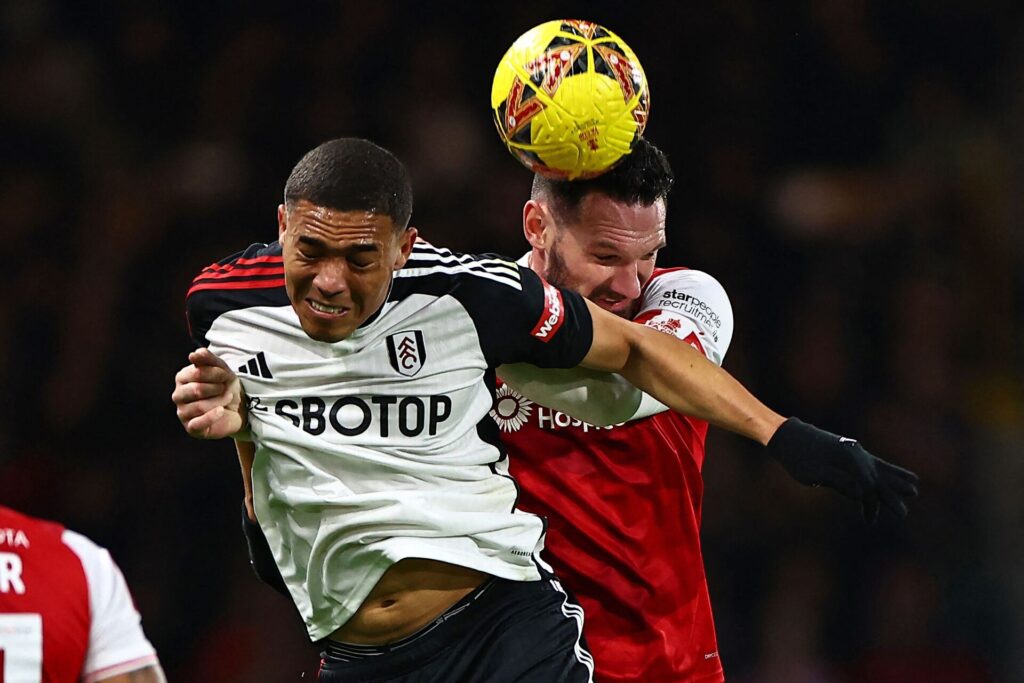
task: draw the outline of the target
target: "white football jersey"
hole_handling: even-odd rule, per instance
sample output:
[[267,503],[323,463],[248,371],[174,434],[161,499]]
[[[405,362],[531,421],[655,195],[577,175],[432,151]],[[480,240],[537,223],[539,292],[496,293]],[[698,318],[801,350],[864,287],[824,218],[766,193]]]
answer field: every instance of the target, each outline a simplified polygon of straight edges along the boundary
[[490,411],[493,401],[494,367],[504,362],[528,362],[549,367],[573,367],[588,353],[593,324],[580,296],[552,287],[531,271],[502,258],[459,255],[418,241],[406,266],[396,273],[384,307],[345,340],[335,343],[317,342],[305,334],[284,290],[280,244],[258,245],[204,270],[195,280],[186,303],[192,336],[236,369],[246,393],[256,454],[252,472],[256,514],[283,577],[314,641],[331,634],[351,617],[388,567],[404,557],[431,558],[514,580],[539,580],[533,556],[543,547],[544,520],[515,509],[517,492]]

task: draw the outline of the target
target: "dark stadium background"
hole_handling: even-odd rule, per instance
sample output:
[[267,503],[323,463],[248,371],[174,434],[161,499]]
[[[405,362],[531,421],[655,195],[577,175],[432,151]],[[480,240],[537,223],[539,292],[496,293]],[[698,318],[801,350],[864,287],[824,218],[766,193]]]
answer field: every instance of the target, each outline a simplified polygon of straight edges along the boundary
[[660,262],[701,268],[717,276],[732,297],[737,326],[725,366],[776,409],[861,438],[873,452],[921,474],[921,496],[907,521],[863,525],[855,505],[828,492],[799,487],[751,444],[714,430],[709,438],[703,542],[723,661],[730,681],[775,683],[1024,681],[1024,394],[1021,345],[1024,244],[1024,23],[1016,2],[916,1],[699,2],[654,8],[636,2],[479,4],[374,2],[73,2],[69,0],[5,0],[0,6],[0,264],[0,387],[0,502],[69,524],[110,548],[129,579],[148,631],[173,681],[290,681],[315,668],[315,656],[288,604],[250,575],[238,526],[241,489],[231,445],[191,441],[178,425],[168,394],[188,350],[182,296],[197,269],[254,241],[275,239],[275,210],[288,170],[303,152],[329,136],[364,135],[397,151],[411,167],[418,196],[413,221],[430,240],[459,249],[521,254],[520,216],[531,178],[499,145],[488,110],[490,78],[499,57],[518,34],[542,20],[576,15],[608,25],[634,47],[653,89],[649,137],[669,153],[678,176],[669,211],[669,244]]

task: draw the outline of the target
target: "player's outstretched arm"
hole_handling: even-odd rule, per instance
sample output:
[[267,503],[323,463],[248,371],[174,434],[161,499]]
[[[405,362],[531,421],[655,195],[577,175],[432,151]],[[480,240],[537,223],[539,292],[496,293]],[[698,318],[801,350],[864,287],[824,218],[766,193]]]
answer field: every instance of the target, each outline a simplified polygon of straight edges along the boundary
[[594,329],[592,346],[581,365],[598,370],[616,372],[675,411],[695,417],[755,440],[765,445],[785,418],[768,408],[725,371],[709,361],[687,343],[648,327],[631,323],[605,311],[588,301]]
[[591,349],[583,362],[583,366],[619,373],[676,411],[696,417],[755,440],[766,446],[766,453],[778,460],[794,479],[808,485],[825,485],[861,502],[865,517],[874,522],[881,502],[899,516],[907,515],[906,500],[917,495],[917,475],[871,455],[856,441],[824,431],[793,418],[785,419],[763,404],[730,375],[687,344],[673,337],[620,319],[587,302],[594,322],[594,337]]
[[242,399],[242,388],[238,378],[225,362],[206,348],[201,348],[189,354],[188,359],[191,364],[181,369],[176,375],[172,401],[176,404],[178,420],[192,437],[204,439],[216,439],[232,436],[237,437],[247,425],[247,417]]

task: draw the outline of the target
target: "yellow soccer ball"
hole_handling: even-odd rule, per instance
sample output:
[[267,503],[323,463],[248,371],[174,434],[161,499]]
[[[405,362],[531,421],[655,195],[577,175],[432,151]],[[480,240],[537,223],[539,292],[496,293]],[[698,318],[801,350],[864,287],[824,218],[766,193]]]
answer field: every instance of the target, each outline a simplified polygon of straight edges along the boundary
[[580,20],[555,20],[536,26],[519,37],[501,59],[492,82],[491,105],[495,123],[502,140],[515,157],[533,171],[552,178],[571,179],[594,177],[608,170],[629,153],[646,126],[650,107],[647,80],[637,57],[625,42],[611,31],[594,23]]

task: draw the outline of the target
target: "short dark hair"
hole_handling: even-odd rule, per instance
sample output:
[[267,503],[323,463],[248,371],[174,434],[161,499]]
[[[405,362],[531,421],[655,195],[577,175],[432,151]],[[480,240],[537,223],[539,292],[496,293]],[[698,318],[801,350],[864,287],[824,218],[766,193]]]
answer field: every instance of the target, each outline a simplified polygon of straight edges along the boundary
[[367,140],[358,138],[338,138],[323,143],[304,155],[291,171],[285,186],[284,197],[285,205],[290,208],[300,200],[341,211],[363,210],[376,212],[390,217],[398,230],[405,230],[412,213],[413,193],[410,180],[404,165],[393,153]]
[[641,136],[630,154],[608,172],[594,178],[583,180],[555,180],[536,174],[532,186],[532,199],[544,197],[553,201],[555,211],[564,218],[575,220],[581,201],[591,193],[600,193],[613,200],[632,205],[651,206],[658,200],[665,200],[674,182],[674,176],[666,155],[652,143]]

